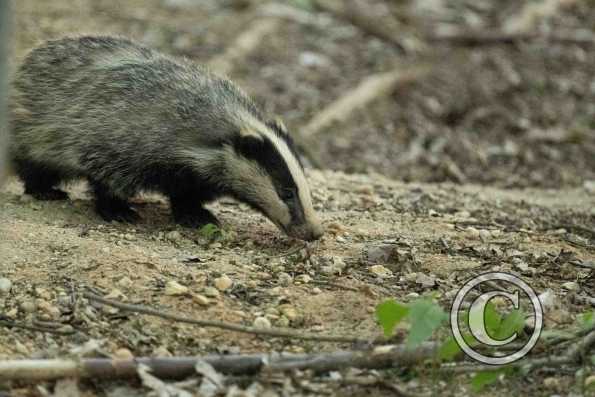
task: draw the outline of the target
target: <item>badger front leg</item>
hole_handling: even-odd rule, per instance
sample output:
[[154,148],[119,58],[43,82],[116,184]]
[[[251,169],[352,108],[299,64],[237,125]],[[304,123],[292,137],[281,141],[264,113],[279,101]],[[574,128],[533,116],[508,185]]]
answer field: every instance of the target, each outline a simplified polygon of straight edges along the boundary
[[179,189],[169,193],[170,202],[173,218],[175,222],[185,227],[194,228],[200,227],[210,223],[216,225],[220,224],[217,218],[208,210],[203,206],[206,202],[211,201],[213,197],[201,193],[195,189]]
[[105,184],[95,181],[89,181],[94,191],[96,200],[95,203],[97,213],[107,222],[114,221],[133,223],[139,220],[140,218],[136,211],[132,209],[127,201],[113,194]]

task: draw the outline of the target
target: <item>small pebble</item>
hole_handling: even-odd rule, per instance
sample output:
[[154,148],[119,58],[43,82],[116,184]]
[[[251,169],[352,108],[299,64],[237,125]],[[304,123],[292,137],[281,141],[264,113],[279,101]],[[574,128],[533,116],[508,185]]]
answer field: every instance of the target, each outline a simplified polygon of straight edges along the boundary
[[164,346],[159,346],[152,352],[152,356],[155,357],[171,357],[173,356],[171,352]]
[[466,230],[470,237],[476,239],[480,238],[480,231],[477,229],[473,227],[468,227]]
[[312,289],[312,293],[317,295],[318,294],[319,294],[323,291],[320,288],[316,287]]
[[389,261],[391,257],[395,255],[395,245],[387,244],[379,245],[368,248],[367,252],[365,252],[365,256],[368,262],[375,263],[385,263]]
[[104,297],[107,299],[121,300],[125,300],[126,298],[126,296],[118,289],[113,289]]
[[130,360],[134,359],[134,355],[133,354],[129,349],[123,348],[119,348],[114,352],[113,357],[117,359],[124,360]]
[[11,290],[12,286],[12,281],[7,278],[0,278],[0,295],[8,294]]
[[230,288],[233,284],[233,280],[226,275],[222,275],[224,276],[219,277],[214,280],[214,286],[220,291],[224,291]]
[[549,389],[552,389],[557,390],[560,386],[560,381],[558,378],[552,377],[546,377],[543,381],[544,386]]
[[208,306],[210,303],[209,299],[205,296],[200,294],[197,294],[195,293],[191,295],[193,300],[197,303],[202,306]]
[[369,268],[370,272],[380,278],[386,278],[391,277],[393,276],[393,272],[384,266],[382,265],[374,265]]
[[422,273],[418,273],[415,282],[425,288],[430,288],[435,286],[436,285],[436,281],[435,277],[430,275],[426,275]]
[[254,327],[260,329],[270,329],[271,327],[271,323],[269,319],[265,317],[258,317],[254,320],[253,325]]
[[180,240],[182,237],[180,232],[175,230],[165,234],[165,238],[170,241],[172,242],[176,242]]
[[563,288],[569,291],[578,291],[579,289],[579,284],[576,282],[566,282],[562,284],[562,288]]
[[37,308],[44,314],[46,318],[54,320],[55,319],[59,318],[61,313],[59,309],[51,304],[51,303],[47,301],[42,299],[38,299],[36,303],[37,304]]
[[491,234],[488,230],[482,229],[480,230],[479,231],[479,237],[482,241],[483,242],[487,242],[491,238]]
[[285,272],[282,272],[278,274],[278,281],[280,285],[286,286],[290,285],[293,281],[293,278],[289,274]]
[[176,281],[175,280],[171,280],[166,283],[165,289],[164,291],[165,295],[171,296],[175,296],[188,294],[189,290],[189,288],[180,284]]
[[36,311],[37,310],[37,306],[34,300],[28,300],[20,303],[20,307],[23,312],[28,313],[32,313]]
[[307,274],[302,274],[295,277],[296,282],[299,282],[305,284],[310,283],[308,282],[312,281],[312,277]]
[[344,269],[345,269],[346,265],[344,261],[341,257],[329,255],[324,255],[316,258],[312,257],[311,259],[318,267],[321,273],[328,275],[332,275],[341,274]]
[[297,310],[295,307],[288,305],[283,305],[279,307],[279,309],[282,315],[283,315],[291,321],[295,321],[297,319],[299,315]]
[[542,293],[538,295],[538,299],[540,300],[541,304],[544,309],[551,309],[555,307],[557,302],[555,294],[551,289],[548,289]]
[[220,297],[220,293],[216,288],[212,287],[205,287],[203,291],[203,294],[208,297],[211,298],[217,299]]
[[121,287],[127,288],[132,286],[133,284],[132,280],[129,277],[125,276],[124,276],[117,281],[117,285]]

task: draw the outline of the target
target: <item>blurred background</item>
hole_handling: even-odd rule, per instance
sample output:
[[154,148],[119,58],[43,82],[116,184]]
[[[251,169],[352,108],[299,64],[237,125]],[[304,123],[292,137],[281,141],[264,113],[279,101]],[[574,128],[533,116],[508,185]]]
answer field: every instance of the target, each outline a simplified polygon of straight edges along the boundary
[[124,34],[167,53],[206,63],[235,80],[270,113],[282,116],[312,162],[321,167],[351,172],[377,173],[403,181],[473,183],[507,187],[540,187],[555,188],[581,186],[595,179],[595,2],[591,0],[524,1],[514,0],[304,0],[275,1],[239,0],[20,0],[14,2],[15,20],[14,67],[29,49],[45,39],[76,33]]

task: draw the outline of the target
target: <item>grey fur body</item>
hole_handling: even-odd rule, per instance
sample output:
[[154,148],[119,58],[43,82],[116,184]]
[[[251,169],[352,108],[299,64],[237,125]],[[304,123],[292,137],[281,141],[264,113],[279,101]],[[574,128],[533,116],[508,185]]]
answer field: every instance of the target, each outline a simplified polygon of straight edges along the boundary
[[[14,82],[11,156],[17,170],[33,192],[44,191],[55,197],[57,182],[77,178],[88,178],[96,192],[99,212],[107,219],[131,220],[135,217],[125,200],[142,190],[160,191],[170,197],[176,220],[193,226],[214,220],[201,204],[228,194],[259,209],[288,234],[305,239],[318,238],[322,232],[309,200],[310,191],[293,166],[295,160],[286,153],[292,142],[285,131],[276,131],[250,99],[233,83],[189,62],[179,61],[125,39],[106,37],[79,37],[52,41],[32,51],[22,65]],[[291,174],[295,187],[303,191],[298,196],[301,214],[287,216],[291,209],[279,196],[281,179],[266,163],[271,156],[281,158],[283,169]],[[245,149],[245,141],[255,137],[265,140],[274,153],[263,153],[263,148]],[[40,182],[40,177],[53,183]]]
[[12,21],[11,8],[10,2],[6,1],[0,1],[0,184],[1,186],[5,173],[5,163],[7,135],[7,115],[6,106],[8,73],[8,55],[11,39],[11,34],[10,30]]

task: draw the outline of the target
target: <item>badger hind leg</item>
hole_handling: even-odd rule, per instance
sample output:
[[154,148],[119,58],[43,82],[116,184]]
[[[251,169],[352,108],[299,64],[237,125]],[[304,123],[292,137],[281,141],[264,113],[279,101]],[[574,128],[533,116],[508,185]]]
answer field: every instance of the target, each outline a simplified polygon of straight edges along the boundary
[[90,181],[90,182],[95,194],[95,205],[96,211],[106,222],[116,221],[120,222],[133,223],[141,219],[136,211],[130,207],[130,205],[127,200],[123,199],[112,193],[106,185],[100,182],[94,181]]
[[25,186],[25,193],[39,200],[46,200],[50,201],[57,200],[64,200],[68,199],[68,193],[54,187],[61,182],[62,177],[59,172],[48,167],[39,165],[32,162],[24,161],[15,161],[15,167],[17,173],[23,181]]

